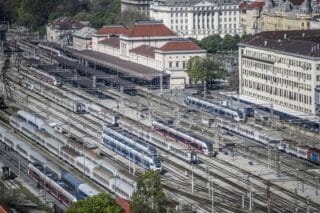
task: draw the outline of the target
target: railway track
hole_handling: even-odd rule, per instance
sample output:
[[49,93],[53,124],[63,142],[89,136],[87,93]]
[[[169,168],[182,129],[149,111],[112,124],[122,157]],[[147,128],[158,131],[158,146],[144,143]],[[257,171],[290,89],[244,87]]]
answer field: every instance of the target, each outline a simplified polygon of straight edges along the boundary
[[[172,102],[165,103],[161,103],[160,101],[160,106],[165,107],[166,107],[166,110],[163,110],[169,112],[175,107],[172,107]],[[153,101],[153,103],[159,103],[158,99],[157,101],[156,99],[160,98],[158,96],[154,96],[157,98],[151,98],[151,101]],[[196,119],[198,119],[201,117],[197,115],[193,117]],[[186,107],[181,107],[181,105],[177,105],[179,108],[186,109]],[[185,119],[183,119],[183,122],[189,122]],[[164,116],[169,116],[169,117],[172,115],[168,114]],[[132,101],[132,98],[127,99],[131,101]],[[134,101],[138,102],[141,100],[136,100]],[[138,104],[137,106],[141,106],[141,103],[140,105]],[[143,105],[146,106],[148,106],[148,104]],[[122,100],[125,100],[123,97]],[[146,97],[145,95],[144,98]],[[125,95],[124,97],[126,97]],[[209,163],[208,161],[207,163]]]

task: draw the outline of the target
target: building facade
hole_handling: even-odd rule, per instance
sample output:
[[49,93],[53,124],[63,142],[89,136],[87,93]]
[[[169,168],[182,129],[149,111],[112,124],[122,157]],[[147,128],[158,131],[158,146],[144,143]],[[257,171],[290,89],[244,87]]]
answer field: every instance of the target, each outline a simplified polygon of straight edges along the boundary
[[86,27],[83,28],[79,30],[74,33],[73,34],[73,48],[79,50],[91,49],[92,47],[92,37],[95,32],[96,34],[96,30],[92,28]]
[[149,16],[149,11],[151,0],[121,0],[121,12],[123,12],[127,10],[130,10],[139,12],[139,13],[144,15]]
[[51,42],[58,42],[65,41],[69,44],[68,40],[72,39],[72,35],[75,31],[79,30],[84,27],[84,25],[70,17],[66,17],[64,16],[56,19],[48,23],[47,28],[46,26],[47,34],[47,40]]
[[299,1],[292,1],[286,0],[283,2],[282,0],[278,1],[267,0],[265,4],[264,8],[262,12],[262,31],[267,31],[290,30],[305,30],[310,29],[310,22],[312,21],[312,17],[319,14],[319,6],[317,1],[311,0],[304,0],[303,2]]
[[245,42],[240,44],[239,53],[239,89],[240,95],[250,96],[270,103],[282,106],[313,115],[318,114],[320,107],[319,99],[320,77],[320,30],[307,30],[305,31],[291,31],[263,32],[257,35],[253,38]]
[[160,20],[169,28],[177,33],[180,37],[190,37],[198,39],[201,39],[214,34],[220,34],[222,37],[228,34],[233,35],[238,34],[242,34],[239,24],[239,1],[235,0],[224,0],[220,1],[208,0],[176,0],[164,1],[156,0],[151,3],[150,8],[150,18],[156,20]]
[[[106,54],[117,57],[121,59],[142,65],[166,74],[170,74],[170,88],[183,88],[190,83],[186,70],[187,61],[192,57],[197,56],[205,56],[206,52],[195,43],[189,40],[180,38],[177,34],[168,28],[161,22],[138,22],[131,28],[127,30],[119,31],[120,27],[110,27],[108,33],[110,35],[104,34],[105,38],[95,38],[94,35],[92,44],[93,50]],[[100,30],[98,30],[97,35]]]
[[253,1],[255,2],[244,2],[240,3],[239,7],[240,13],[240,27],[243,34],[248,34],[246,35],[253,34],[251,35],[261,32],[261,13],[263,9],[263,7],[265,3],[263,2]]

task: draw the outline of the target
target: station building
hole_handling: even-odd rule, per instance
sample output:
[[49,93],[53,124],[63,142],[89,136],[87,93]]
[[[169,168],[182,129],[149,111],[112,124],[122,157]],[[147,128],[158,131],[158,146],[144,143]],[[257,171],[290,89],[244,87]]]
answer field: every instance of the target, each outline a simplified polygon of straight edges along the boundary
[[263,32],[239,44],[239,90],[241,98],[271,103],[284,111],[294,110],[297,117],[299,114],[308,115],[314,115],[319,114],[320,106],[320,30],[297,30],[293,31],[275,31]]
[[183,39],[161,22],[155,21],[139,22],[129,29],[127,29],[122,26],[106,26],[96,32],[92,38],[92,51],[97,52],[94,54],[100,53],[110,58],[114,58],[119,61],[123,61],[128,64],[128,68],[138,66],[142,69],[151,70],[164,76],[169,74],[170,78],[169,83],[170,88],[183,88],[190,83],[190,81],[186,72],[186,66],[189,59],[195,56],[205,56],[206,52],[195,43],[187,39]]

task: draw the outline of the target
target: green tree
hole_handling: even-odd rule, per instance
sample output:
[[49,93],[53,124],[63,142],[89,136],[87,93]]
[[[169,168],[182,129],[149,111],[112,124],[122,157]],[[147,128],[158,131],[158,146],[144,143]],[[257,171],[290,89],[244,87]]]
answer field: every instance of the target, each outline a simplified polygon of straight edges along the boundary
[[167,206],[167,202],[166,197],[163,191],[161,183],[161,178],[159,173],[154,171],[148,171],[142,175],[138,177],[137,182],[137,190],[133,193],[132,198],[131,208],[134,213],[159,213],[166,212]]
[[220,35],[213,35],[205,38],[200,41],[200,46],[204,48],[210,53],[216,53],[221,50],[222,41],[222,37],[221,39]]
[[229,79],[228,88],[231,90],[237,90],[238,92],[239,88],[239,70],[237,69],[234,70],[229,73]]
[[149,17],[138,12],[133,10],[126,10],[121,13],[121,15],[120,22],[125,26],[129,28],[129,27],[133,26],[136,21],[143,21],[150,20],[150,18]]
[[208,82],[218,79],[224,78],[226,72],[223,66],[222,62],[212,57],[200,57],[198,56],[190,58],[187,64],[187,72],[189,77],[194,83],[201,82],[203,83],[204,91],[204,97],[206,97],[206,87]]
[[66,211],[66,213],[117,213],[123,213],[124,211],[109,194],[103,193],[101,193],[101,194],[81,200],[72,204]]

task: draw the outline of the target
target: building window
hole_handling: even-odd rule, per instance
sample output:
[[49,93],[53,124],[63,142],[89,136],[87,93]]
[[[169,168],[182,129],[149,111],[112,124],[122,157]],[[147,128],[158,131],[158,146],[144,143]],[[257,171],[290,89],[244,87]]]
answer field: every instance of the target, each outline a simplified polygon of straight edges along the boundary
[[179,65],[179,62],[177,60],[176,62],[176,66],[178,69]]
[[183,68],[186,68],[186,63],[187,62],[183,61]]
[[169,68],[172,68],[172,62],[170,60],[169,64]]
[[173,13],[171,13],[171,17],[173,17]]

